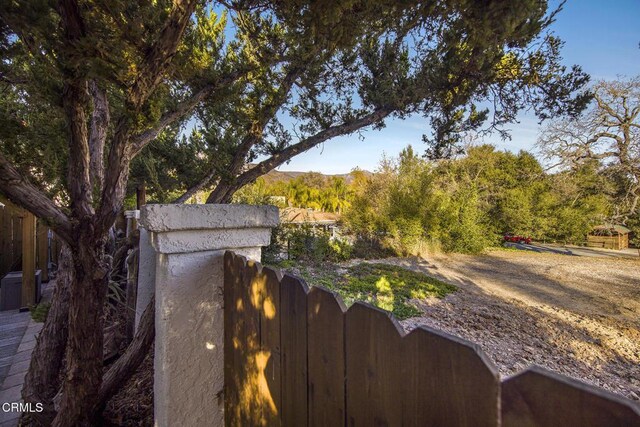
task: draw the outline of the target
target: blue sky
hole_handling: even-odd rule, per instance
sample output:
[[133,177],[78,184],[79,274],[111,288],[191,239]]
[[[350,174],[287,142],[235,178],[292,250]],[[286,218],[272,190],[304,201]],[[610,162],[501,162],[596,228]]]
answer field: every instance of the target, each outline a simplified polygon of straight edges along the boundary
[[[582,66],[583,70],[592,76],[592,81],[614,79],[618,76],[632,76],[640,74],[640,0],[568,0],[551,28],[565,43],[562,53],[564,63],[569,66],[575,64]],[[408,144],[412,144],[418,151],[422,150],[421,135],[430,129],[426,118],[413,117],[406,120],[387,121],[387,127],[381,131],[364,131],[364,141],[356,135],[333,139],[296,157],[288,164],[283,165],[279,170],[290,171],[317,171],[328,174],[346,173],[357,166],[371,171],[375,170],[383,153],[393,157]],[[520,122],[510,126],[512,141],[503,141],[497,136],[487,137],[484,142],[491,143],[502,149],[517,151],[521,149],[532,150],[540,130],[535,116],[524,114],[519,117]],[[559,1],[551,0],[550,7],[557,7]]]

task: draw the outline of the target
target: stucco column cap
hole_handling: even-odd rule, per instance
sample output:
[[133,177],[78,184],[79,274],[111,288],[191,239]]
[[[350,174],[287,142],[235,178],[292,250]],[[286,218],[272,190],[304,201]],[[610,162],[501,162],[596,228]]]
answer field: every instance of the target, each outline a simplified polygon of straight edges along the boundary
[[232,250],[240,248],[255,248],[269,245],[271,235],[271,228],[277,225],[279,221],[278,208],[273,206],[235,205],[222,204],[216,205],[209,204],[205,205],[146,205],[141,209],[141,226],[151,233],[151,244],[157,252],[165,254],[188,253],[217,250]]
[[232,204],[149,204],[142,207],[140,224],[148,231],[157,233],[188,230],[209,230],[255,228],[271,228],[277,226],[279,222],[278,208],[274,206],[263,206]]

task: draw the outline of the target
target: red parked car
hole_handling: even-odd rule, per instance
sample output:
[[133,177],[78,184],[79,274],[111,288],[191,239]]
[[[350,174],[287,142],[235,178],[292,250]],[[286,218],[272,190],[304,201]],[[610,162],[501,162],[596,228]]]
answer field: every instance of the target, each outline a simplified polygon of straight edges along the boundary
[[518,235],[514,235],[510,233],[506,233],[503,238],[505,242],[519,243],[524,244],[531,244],[532,240],[530,237],[527,237]]

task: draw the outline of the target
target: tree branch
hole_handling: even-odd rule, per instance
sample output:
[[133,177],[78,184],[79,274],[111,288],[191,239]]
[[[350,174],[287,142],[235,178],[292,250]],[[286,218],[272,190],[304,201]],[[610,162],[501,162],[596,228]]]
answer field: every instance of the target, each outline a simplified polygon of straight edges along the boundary
[[618,135],[614,134],[610,132],[599,132],[595,134],[587,141],[587,145],[588,144],[597,142],[600,138],[609,138],[613,139],[619,143],[623,143],[623,138]]
[[106,232],[113,223],[122,204],[125,195],[131,157],[131,145],[127,143],[130,138],[130,119],[126,117],[121,117],[117,122],[109,154],[103,189],[97,215],[99,221],[95,230],[96,235],[101,235]]
[[[137,113],[160,82],[164,73],[175,53],[197,4],[197,0],[175,0],[171,11],[159,36],[149,50],[139,69],[136,79],[127,96],[128,114],[121,116],[117,122],[105,172],[104,187],[98,211],[98,222],[95,232],[99,235],[107,231],[113,222],[121,206],[125,195],[130,163],[135,151],[131,138],[133,116]],[[153,138],[147,138],[147,143]]]
[[189,22],[198,2],[195,0],[174,0],[172,9],[158,37],[145,56],[143,63],[140,67],[137,78],[132,87],[129,96],[132,103],[136,108],[140,108],[159,83],[166,69],[176,52],[186,28]]
[[[349,134],[369,125],[379,122],[389,115],[394,111],[392,108],[382,107],[360,118],[353,121],[330,127],[316,134],[288,147],[269,158],[259,163],[254,167],[238,176],[230,187],[225,196],[228,199],[234,192],[253,181],[299,154],[310,149],[323,142],[334,137]],[[206,201],[209,203],[220,203],[219,200]]]
[[228,168],[229,176],[234,178],[228,179],[221,178],[221,181],[211,193],[207,199],[207,203],[217,203],[228,202],[235,191],[233,188],[233,180],[240,172],[245,163],[248,154],[253,146],[261,141],[263,136],[265,127],[276,114],[286,100],[293,86],[305,69],[304,67],[294,67],[287,72],[282,81],[273,100],[273,101],[262,107],[248,133],[244,138],[234,154],[232,161]]
[[104,164],[103,160],[104,154],[104,148],[110,117],[109,106],[105,91],[98,87],[95,81],[89,82],[89,89],[93,99],[93,110],[91,120],[89,142],[91,182],[92,188],[97,189],[100,193],[103,187],[104,175]]
[[60,0],[59,5],[59,11],[64,32],[64,44],[68,51],[63,53],[62,60],[65,64],[64,71],[64,85],[62,95],[62,102],[69,131],[69,143],[68,180],[67,184],[71,201],[72,214],[79,219],[93,215],[91,184],[89,171],[90,165],[86,109],[88,103],[87,84],[84,71],[81,67],[82,61],[76,57],[84,54],[77,49],[78,44],[86,35],[86,30],[79,6],[75,0]]
[[144,360],[155,337],[155,327],[154,323],[155,307],[155,296],[153,296],[142,314],[138,329],[133,340],[127,348],[125,352],[108,370],[104,375],[98,396],[97,403],[98,408],[104,407],[110,398],[115,395],[125,382]]
[[0,152],[0,191],[17,204],[25,208],[39,218],[45,220],[57,234],[68,243],[74,242],[72,221],[44,194],[35,186],[26,180],[9,161]]
[[191,197],[195,194],[200,191],[204,188],[212,181],[216,174],[216,171],[213,167],[209,172],[204,178],[194,185],[189,188],[186,192],[172,202],[181,204],[184,203]]
[[132,138],[133,156],[137,155],[143,148],[157,137],[162,130],[191,111],[214,90],[217,85],[208,85],[197,92],[191,97],[178,105],[174,110],[165,113],[155,125],[155,126],[133,137]]

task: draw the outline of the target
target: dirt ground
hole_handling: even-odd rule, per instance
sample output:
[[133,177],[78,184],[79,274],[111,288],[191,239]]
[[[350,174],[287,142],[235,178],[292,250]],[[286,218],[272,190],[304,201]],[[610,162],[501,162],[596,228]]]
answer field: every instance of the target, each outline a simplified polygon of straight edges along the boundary
[[423,316],[402,321],[403,326],[409,330],[420,325],[435,327],[478,343],[494,362],[503,376],[509,376],[535,364],[598,386],[636,401],[640,401],[640,260],[592,258],[522,251],[495,250],[483,255],[437,255],[420,258],[395,258],[375,261],[401,265],[456,285],[460,290],[440,300],[415,301],[425,311]]

